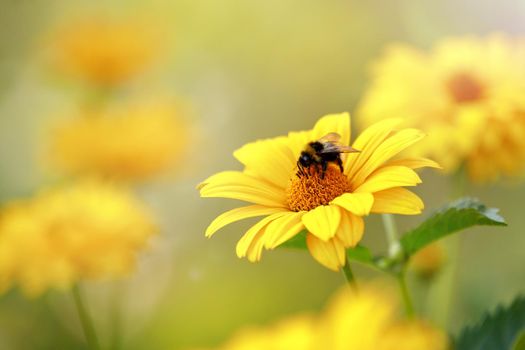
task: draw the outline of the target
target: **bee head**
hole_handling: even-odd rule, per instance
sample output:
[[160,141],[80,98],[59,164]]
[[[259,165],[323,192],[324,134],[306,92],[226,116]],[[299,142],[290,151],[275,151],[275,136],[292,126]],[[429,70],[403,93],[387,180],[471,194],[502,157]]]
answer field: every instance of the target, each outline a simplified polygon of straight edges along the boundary
[[303,151],[300,156],[299,159],[299,163],[300,163],[302,167],[308,168],[314,161],[311,155],[306,152]]
[[321,152],[323,150],[324,146],[321,142],[317,141],[313,141],[315,142],[310,142],[309,145],[315,152]]

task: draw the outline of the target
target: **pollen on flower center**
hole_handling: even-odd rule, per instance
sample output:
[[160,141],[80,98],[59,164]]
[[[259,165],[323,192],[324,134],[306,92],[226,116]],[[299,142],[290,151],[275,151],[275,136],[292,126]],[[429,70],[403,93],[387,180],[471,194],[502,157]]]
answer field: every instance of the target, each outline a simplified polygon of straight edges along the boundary
[[322,178],[320,171],[316,171],[313,167],[309,169],[309,176],[295,176],[291,179],[287,189],[287,199],[290,210],[298,212],[301,211],[308,211],[322,205],[327,205],[335,198],[350,190],[350,188],[347,177],[335,166],[329,166]]
[[483,98],[485,92],[483,84],[474,76],[468,73],[461,73],[454,74],[447,82],[447,87],[451,96],[456,102],[461,103],[470,102],[478,100]]

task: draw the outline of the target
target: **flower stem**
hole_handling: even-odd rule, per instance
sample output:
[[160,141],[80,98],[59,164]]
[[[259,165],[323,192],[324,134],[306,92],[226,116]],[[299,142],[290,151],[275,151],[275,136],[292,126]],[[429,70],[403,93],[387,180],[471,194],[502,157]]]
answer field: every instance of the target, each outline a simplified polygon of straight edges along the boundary
[[[388,244],[388,253],[391,258],[395,258],[402,254],[402,247],[399,240],[396,226],[394,218],[392,214],[382,214],[382,217]],[[409,292],[406,281],[406,270],[405,266],[401,266],[401,271],[397,274],[397,278],[400,290],[405,307],[407,317],[414,317],[414,309],[412,299]]]
[[348,283],[353,290],[354,292],[358,292],[358,286],[352,270],[349,262],[348,259],[347,260],[344,266],[343,267],[343,272]]
[[[448,266],[444,269],[433,287],[431,305],[430,309],[433,320],[438,326],[445,327],[449,324],[450,315],[455,301],[455,286],[460,266],[458,262],[460,255],[462,235],[453,235],[445,240],[444,245],[447,254]],[[468,180],[465,166],[461,166],[452,178],[450,196],[453,201],[465,195],[468,185]]]
[[385,230],[387,240],[388,244],[388,252],[390,257],[394,257],[399,254],[401,250],[401,246],[398,237],[397,230],[394,218],[392,214],[382,214],[383,223]]
[[74,285],[72,291],[73,296],[81,324],[90,350],[100,350],[100,347],[93,324],[92,320],[87,309],[81,293],[80,289],[78,285]]
[[403,300],[407,317],[413,317],[414,315],[414,309],[412,299],[407,286],[406,279],[406,274],[404,268],[402,272],[398,274],[397,279],[400,287],[401,293]]
[[122,326],[123,321],[122,316],[122,310],[124,295],[124,287],[121,281],[117,281],[114,286],[112,298],[112,322],[111,345],[110,350],[118,350],[122,349]]

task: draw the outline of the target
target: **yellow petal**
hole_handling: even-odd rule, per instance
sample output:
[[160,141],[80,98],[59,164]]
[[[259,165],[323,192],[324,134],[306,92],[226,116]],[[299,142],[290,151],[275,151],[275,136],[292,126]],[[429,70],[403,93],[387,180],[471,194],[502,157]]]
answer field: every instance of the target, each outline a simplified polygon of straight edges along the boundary
[[415,157],[417,158],[404,158],[400,159],[392,160],[386,163],[386,165],[393,166],[404,166],[408,167],[412,169],[417,169],[425,167],[435,168],[439,169],[443,168],[436,162],[432,160],[424,158],[419,158]]
[[345,248],[354,247],[361,241],[364,233],[364,222],[362,216],[357,216],[341,208],[341,221],[336,236],[343,244]]
[[326,241],[334,236],[339,226],[341,215],[339,208],[336,206],[329,205],[327,206],[320,206],[306,213],[302,217],[302,221],[308,231],[322,240]]
[[388,160],[411,145],[420,140],[424,137],[424,133],[416,129],[404,129],[393,133],[391,136],[387,138],[378,146],[364,163],[359,170],[355,172],[351,179],[353,186],[357,187],[362,184],[369,175]]
[[262,179],[237,171],[226,171],[213,175],[198,186],[200,190],[201,197],[218,197],[236,199],[261,205],[271,207],[286,207],[286,198],[285,191],[269,183]]
[[254,174],[266,180],[283,189],[287,186],[296,164],[297,158],[290,147],[290,142],[287,137],[278,137],[273,139],[261,140],[247,144],[234,152],[234,157],[240,161],[245,166],[247,171]]
[[315,125],[312,134],[313,140],[317,140],[330,133],[338,133],[341,137],[340,142],[344,145],[349,145],[350,141],[351,133],[350,117],[349,113],[345,112],[345,113],[334,114],[326,115],[319,119]]
[[410,215],[420,214],[424,207],[423,201],[414,193],[404,188],[393,188],[373,193],[375,200],[372,208],[372,212],[379,213],[386,213]]
[[353,144],[352,147],[360,151],[359,153],[349,153],[345,159],[345,174],[348,175],[349,179],[352,179],[355,174],[366,162],[371,156],[379,145],[389,136],[395,126],[396,126],[403,120],[397,119],[386,119],[371,126],[362,132]]
[[345,264],[346,260],[346,251],[342,243],[336,238],[324,241],[309,233],[306,240],[308,248],[312,256],[316,260],[324,266],[332,270],[337,271]]
[[285,214],[285,212],[281,212],[272,214],[262,219],[249,229],[238,242],[236,248],[236,253],[239,258],[246,257],[251,261],[258,261],[260,258],[264,244],[263,238],[266,226],[271,222]]
[[368,193],[346,193],[334,199],[331,203],[339,206],[357,215],[362,216],[369,214],[373,204],[374,198],[372,194]]
[[269,224],[266,229],[265,238],[265,242],[264,246],[268,249],[273,249],[283,243],[292,238],[301,231],[305,228],[303,223],[301,219],[304,213],[291,212],[287,212],[282,216],[276,219]]
[[272,184],[268,182],[264,179],[252,174],[248,174],[244,172],[236,171],[223,171],[213,175],[209,177],[197,186],[197,190],[201,190],[206,187],[211,185],[234,184],[239,183],[243,185],[256,187],[259,186],[268,191],[282,191],[279,187]]
[[246,258],[251,262],[256,262],[260,261],[261,258],[264,245],[264,240],[265,228],[263,228],[254,238],[246,253]]
[[414,186],[422,182],[421,180],[415,171],[409,168],[401,166],[385,166],[377,170],[359,187],[353,193],[366,192],[372,193],[395,187],[410,186]]
[[253,217],[268,215],[279,212],[281,212],[286,209],[280,208],[275,208],[267,207],[259,205],[250,205],[252,206],[247,206],[233,209],[222,214],[212,221],[206,230],[205,236],[210,237],[216,232],[220,229],[229,224],[238,221],[248,218]]

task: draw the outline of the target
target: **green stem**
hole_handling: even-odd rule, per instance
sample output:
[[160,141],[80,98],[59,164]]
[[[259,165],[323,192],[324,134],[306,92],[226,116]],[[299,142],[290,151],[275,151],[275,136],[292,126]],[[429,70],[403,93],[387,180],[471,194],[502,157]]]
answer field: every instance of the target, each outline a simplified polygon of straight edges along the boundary
[[438,325],[445,328],[449,323],[450,317],[454,303],[455,287],[459,267],[458,263],[460,246],[461,246],[461,235],[457,235],[448,238],[444,245],[446,249],[449,263],[445,268],[440,275],[436,285],[434,287],[434,296],[432,302],[433,305],[432,312],[433,321]]
[[114,97],[115,92],[113,87],[109,86],[100,86],[90,86],[85,95],[84,108],[88,111],[95,112],[99,112],[103,110],[111,99]]
[[[458,262],[460,254],[462,235],[455,235],[450,237],[443,243],[447,254],[448,266],[444,268],[433,287],[430,307],[431,313],[433,320],[438,326],[445,327],[449,324],[450,315],[453,307],[455,296],[455,287],[459,266]],[[454,200],[464,196],[468,186],[468,180],[465,166],[461,166],[458,170],[452,177],[450,197]]]
[[[395,223],[394,216],[391,214],[382,214],[383,222],[388,243],[388,247],[389,257],[394,258],[399,257],[402,252],[402,247],[399,241],[396,224]],[[397,274],[397,278],[405,308],[408,317],[413,317],[414,313],[414,309],[412,299],[409,292],[406,281],[406,271],[405,266],[402,266],[401,271]]]
[[358,286],[352,270],[349,262],[348,259],[347,260],[344,266],[343,267],[343,272],[348,283],[353,290],[353,291],[358,292]]
[[398,237],[397,230],[394,218],[392,214],[382,214],[382,218],[385,230],[387,240],[388,244],[388,252],[390,257],[394,257],[400,253],[401,247]]
[[111,346],[111,350],[118,350],[122,349],[122,307],[124,296],[124,287],[121,280],[114,283],[115,284],[112,297],[112,323]]
[[403,300],[407,317],[413,317],[414,315],[414,309],[412,299],[406,283],[406,274],[404,268],[402,272],[398,274],[397,279],[400,287],[401,293]]
[[88,346],[90,350],[99,350],[101,349],[97,338],[93,323],[82,297],[80,289],[78,285],[74,285],[72,292],[75,303],[79,317],[86,339]]

